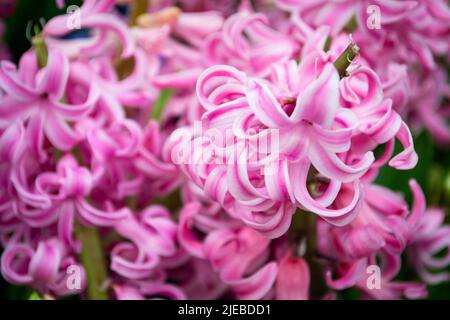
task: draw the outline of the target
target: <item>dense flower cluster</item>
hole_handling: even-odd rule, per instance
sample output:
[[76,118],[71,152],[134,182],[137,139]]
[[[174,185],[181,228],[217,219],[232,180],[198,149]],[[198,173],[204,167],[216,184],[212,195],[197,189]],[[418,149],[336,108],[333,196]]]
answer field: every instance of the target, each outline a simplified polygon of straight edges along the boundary
[[[442,147],[450,145],[449,108],[450,88],[441,61],[449,61],[450,9],[446,0],[427,1],[362,0],[191,1],[85,0],[79,11],[53,17],[33,39],[33,47],[14,64],[0,41],[0,106],[0,207],[1,275],[10,283],[32,287],[41,294],[56,297],[76,294],[91,298],[142,299],[160,297],[170,299],[336,299],[340,290],[356,287],[363,298],[383,299],[420,298],[427,296],[426,285],[450,280],[450,274],[440,270],[450,265],[450,226],[445,226],[445,211],[440,208],[427,208],[423,191],[414,179],[409,182],[414,201],[410,207],[402,195],[375,183],[380,168],[387,165],[397,170],[412,170],[420,160],[414,148],[413,134],[425,127]],[[381,29],[366,28],[370,4],[376,5],[381,14]],[[420,281],[398,280],[402,261],[418,274]],[[379,278],[372,287],[371,268],[380,266]],[[79,14],[80,28],[72,29],[74,14]],[[78,276],[78,286],[70,286],[74,272]],[[396,142],[402,149],[394,155]],[[56,1],[64,9],[65,1]]]

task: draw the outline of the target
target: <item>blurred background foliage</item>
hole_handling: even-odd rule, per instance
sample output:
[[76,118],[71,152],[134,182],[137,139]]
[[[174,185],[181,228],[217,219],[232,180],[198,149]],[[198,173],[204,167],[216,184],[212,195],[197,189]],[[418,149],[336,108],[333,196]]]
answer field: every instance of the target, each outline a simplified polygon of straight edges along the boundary
[[[428,206],[438,206],[446,208],[448,222],[448,217],[450,205],[450,149],[437,146],[427,132],[421,132],[414,137],[415,147],[419,157],[419,163],[415,169],[407,171],[398,171],[386,166],[382,168],[376,182],[393,190],[403,193],[406,199],[411,203],[411,194],[408,184],[409,179],[414,178],[419,182],[427,196]],[[6,19],[6,29],[5,40],[16,63],[23,52],[30,48],[30,43],[26,36],[27,24],[31,21],[38,24],[42,17],[47,21],[54,16],[65,12],[57,8],[54,0],[17,0],[16,9],[14,13]],[[35,299],[39,297],[30,288],[13,286],[8,284],[0,276],[0,299]],[[429,299],[450,299],[450,283],[444,283],[439,285],[429,287]],[[413,279],[417,276],[409,269],[405,260],[402,271],[399,276],[399,280],[404,279]],[[356,299],[360,296],[358,290],[351,289],[340,292],[339,297],[346,299]],[[66,0],[66,5],[80,5],[82,0]],[[398,145],[396,151],[400,150]]]

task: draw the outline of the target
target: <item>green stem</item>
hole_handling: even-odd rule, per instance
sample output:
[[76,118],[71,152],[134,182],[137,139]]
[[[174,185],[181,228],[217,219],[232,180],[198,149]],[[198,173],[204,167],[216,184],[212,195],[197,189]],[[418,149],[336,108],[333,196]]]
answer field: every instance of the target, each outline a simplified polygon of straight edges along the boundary
[[311,257],[315,255],[316,241],[316,216],[312,213],[297,209],[297,210],[293,217],[290,230],[289,235],[291,242],[295,243],[299,243],[303,242],[306,246],[306,250],[302,255],[307,258]]
[[344,51],[337,59],[334,63],[335,66],[341,78],[342,78],[348,75],[347,73],[347,69],[355,58],[359,53],[359,48],[355,43],[351,42]]
[[357,19],[355,15],[354,14],[344,27],[344,31],[348,33],[351,33],[356,30],[356,29],[358,25]]
[[42,300],[42,299],[38,292],[34,291],[33,291],[29,297],[28,300]]
[[36,35],[32,40],[32,44],[35,50],[38,62],[38,64],[39,68],[43,68],[47,65],[48,55],[48,49],[46,45],[44,40],[41,35]]
[[108,295],[107,290],[103,287],[107,279],[107,273],[106,262],[103,253],[101,240],[97,229],[86,227],[81,225],[77,225],[76,232],[77,239],[79,239],[82,243],[82,251],[80,255],[80,259],[85,269],[87,277],[87,295],[90,300],[108,300]]
[[160,93],[160,94],[158,98],[154,104],[152,110],[151,118],[156,120],[159,121],[161,117],[164,108],[174,93],[174,89],[163,89]]
[[328,52],[330,50],[332,42],[332,37],[328,36],[324,45],[323,51],[326,52]]
[[317,233],[317,215],[298,209],[294,215],[289,232],[290,241],[296,245],[305,245],[306,248],[303,254],[303,257],[308,263],[311,275],[310,297],[313,299],[320,299],[327,290],[325,282],[325,275],[322,262],[319,258],[316,251]]

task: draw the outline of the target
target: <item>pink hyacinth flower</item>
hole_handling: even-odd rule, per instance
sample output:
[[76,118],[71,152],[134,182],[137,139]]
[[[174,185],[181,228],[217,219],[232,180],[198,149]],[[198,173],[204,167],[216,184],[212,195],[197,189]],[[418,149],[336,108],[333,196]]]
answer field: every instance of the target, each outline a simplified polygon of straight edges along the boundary
[[74,147],[80,140],[80,136],[65,122],[82,118],[89,112],[96,100],[98,91],[92,86],[88,98],[84,103],[76,105],[65,104],[60,101],[64,96],[69,75],[69,64],[66,57],[58,50],[50,48],[47,65],[40,71],[37,66],[37,59],[33,52],[27,52],[21,59],[18,71],[11,62],[2,61],[0,67],[0,87],[6,94],[0,102],[0,127],[4,128],[14,121],[27,121],[27,130],[30,131],[31,147],[42,159],[46,158],[43,152],[43,133],[57,149],[67,151]]

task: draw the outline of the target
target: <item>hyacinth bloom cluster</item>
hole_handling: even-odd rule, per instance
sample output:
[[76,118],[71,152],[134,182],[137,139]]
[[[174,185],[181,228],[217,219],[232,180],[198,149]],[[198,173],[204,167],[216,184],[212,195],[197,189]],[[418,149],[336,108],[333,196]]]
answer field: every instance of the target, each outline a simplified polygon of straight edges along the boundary
[[[412,175],[408,185],[413,200],[376,182],[382,168],[389,167],[396,172],[411,170],[422,160],[414,145],[414,136],[427,130],[440,148],[450,147],[448,66],[450,11],[447,1],[345,0],[207,1],[85,0],[79,9],[65,13],[66,1],[55,1],[62,13],[46,22],[32,40],[32,46],[15,62],[0,39],[0,217],[1,275],[10,284],[30,287],[44,298],[58,298],[73,295],[91,299],[340,299],[343,291],[352,287],[365,299],[415,299],[427,297],[427,286],[450,281],[450,226],[446,225],[446,208],[428,205],[423,189]],[[371,19],[369,6],[374,4],[381,14],[380,28],[370,29],[365,22]],[[14,9],[13,4],[0,8],[0,16],[8,16]],[[416,275],[408,279],[398,278],[403,267]],[[5,26],[0,21],[0,38]]]

